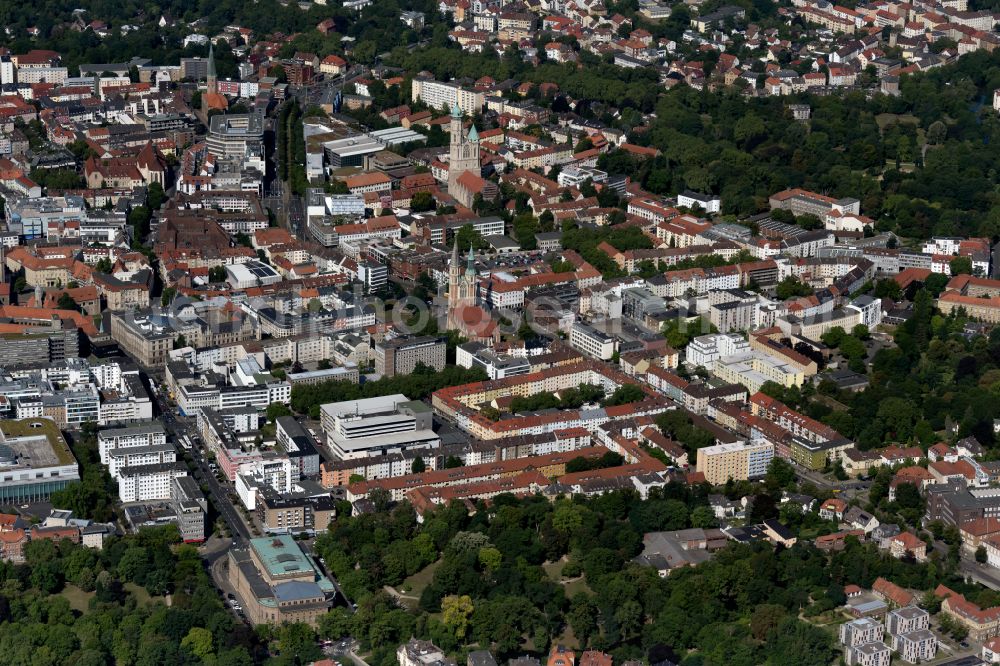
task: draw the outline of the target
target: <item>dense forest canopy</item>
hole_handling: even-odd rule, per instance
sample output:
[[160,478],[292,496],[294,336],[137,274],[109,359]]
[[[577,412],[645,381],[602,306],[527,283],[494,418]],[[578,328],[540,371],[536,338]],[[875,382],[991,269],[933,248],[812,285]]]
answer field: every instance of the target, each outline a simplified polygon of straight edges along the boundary
[[[810,622],[845,602],[843,586],[852,582],[869,588],[879,575],[907,588],[929,590],[942,581],[980,599],[978,591],[950,573],[954,562],[936,559],[924,565],[897,560],[851,538],[845,551],[828,555],[803,542],[787,550],[766,543],[731,545],[705,564],[676,571],[663,580],[651,569],[630,562],[642,549],[644,532],[714,525],[714,517],[707,503],[708,485],[691,488],[672,483],[643,502],[634,492],[617,492],[590,499],[496,498],[491,506],[480,502],[474,515],[457,503],[426,514],[419,525],[408,502],[391,508],[383,501],[377,513],[341,519],[317,541],[317,548],[349,594],[360,600],[357,614],[335,609],[325,620],[319,633],[334,638],[350,634],[374,652],[368,663],[378,666],[394,663],[393,646],[413,635],[431,640],[462,660],[465,650],[489,647],[501,661],[568,639],[612,653],[616,661],[635,658],[651,659],[667,650],[685,656],[685,665],[828,664],[836,657],[833,633]],[[750,522],[780,515],[776,501],[783,489],[796,486],[784,465],[777,464],[762,485],[735,484],[725,489],[732,498],[753,492]],[[790,525],[819,534],[837,530],[836,523],[781,505],[780,518]],[[406,611],[388,590],[404,589],[405,580],[429,566],[434,571]],[[983,603],[997,600],[988,594]]]
[[144,665],[165,664],[205,664],[237,666],[254,662],[263,656],[257,636],[228,612],[205,570],[195,547],[181,544],[175,527],[144,529],[140,534],[111,540],[101,552],[65,541],[36,540],[29,543],[26,550],[27,564],[0,563],[0,662],[13,665],[54,666],[61,664],[92,666],[111,663]]

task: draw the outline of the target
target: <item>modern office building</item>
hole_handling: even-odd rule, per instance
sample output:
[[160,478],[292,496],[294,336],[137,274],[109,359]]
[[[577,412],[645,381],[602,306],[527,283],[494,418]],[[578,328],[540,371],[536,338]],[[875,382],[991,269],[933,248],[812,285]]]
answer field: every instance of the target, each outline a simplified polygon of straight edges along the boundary
[[467,368],[482,367],[490,380],[501,379],[531,373],[531,363],[527,358],[505,354],[499,354],[488,348],[480,342],[469,342],[457,347],[456,352],[456,365]]
[[613,357],[615,350],[615,341],[613,337],[587,324],[580,322],[575,322],[570,330],[570,346],[592,357],[602,360],[609,360]]
[[321,424],[331,450],[339,459],[350,459],[401,451],[410,448],[436,446],[441,440],[432,429],[432,410],[425,402],[411,401],[401,393],[387,396],[325,404],[321,406]]
[[735,333],[714,333],[694,337],[684,350],[685,358],[685,364],[691,369],[700,366],[711,369],[718,358],[726,356],[730,356],[750,351],[750,345],[742,335]]
[[306,533],[313,534],[326,531],[336,515],[336,500],[323,488],[319,494],[307,492],[294,492],[283,495],[267,487],[259,489],[255,509],[259,524],[267,533]]
[[178,528],[182,540],[187,543],[195,543],[204,541],[206,537],[206,529],[207,501],[196,480],[189,476],[175,476],[172,480],[171,486],[170,503],[176,517],[175,522]]
[[320,457],[315,447],[314,439],[305,429],[295,417],[285,416],[276,420],[275,436],[278,444],[286,453],[294,468],[297,468],[297,478],[305,477],[310,478],[319,476],[320,470]]
[[905,634],[924,629],[929,629],[930,614],[925,610],[916,606],[907,606],[891,611],[886,617],[886,630],[893,636]]
[[46,418],[29,418],[20,420],[0,420],[0,502],[16,504],[47,500],[52,492],[63,489],[70,483],[80,479],[78,465],[65,439],[55,422]]
[[250,114],[219,114],[211,117],[209,123],[209,133],[207,139],[207,148],[210,153],[219,157],[231,157],[242,158],[249,154],[263,154],[262,150],[264,130],[264,118],[262,113],[252,113]]
[[894,650],[898,653],[903,661],[913,664],[929,662],[935,659],[938,645],[937,637],[928,629],[919,630],[893,637]]
[[446,342],[444,338],[425,336],[406,336],[384,341],[375,345],[374,352],[376,372],[385,377],[411,374],[419,363],[438,371],[443,370],[446,364]]
[[338,366],[320,370],[308,371],[304,371],[300,373],[286,373],[286,378],[288,382],[292,387],[303,384],[308,385],[323,383],[330,381],[347,381],[355,383],[359,382],[359,372],[358,368],[355,364],[351,363],[343,367]]

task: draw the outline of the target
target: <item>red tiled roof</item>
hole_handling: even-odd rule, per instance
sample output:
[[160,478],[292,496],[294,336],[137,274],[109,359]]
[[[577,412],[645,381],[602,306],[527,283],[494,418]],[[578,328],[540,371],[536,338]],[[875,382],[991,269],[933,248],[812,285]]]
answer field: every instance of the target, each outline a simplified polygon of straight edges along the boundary
[[910,605],[913,601],[913,595],[897,585],[881,577],[878,577],[872,587],[873,592],[901,607]]
[[979,518],[961,523],[960,530],[973,536],[981,537],[994,534],[1000,534],[1000,519],[994,518]]

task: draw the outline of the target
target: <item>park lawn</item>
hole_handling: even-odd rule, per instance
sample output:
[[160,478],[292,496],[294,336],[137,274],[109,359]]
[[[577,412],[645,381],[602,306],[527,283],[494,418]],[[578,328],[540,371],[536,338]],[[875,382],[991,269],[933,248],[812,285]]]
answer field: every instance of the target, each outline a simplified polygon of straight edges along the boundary
[[562,570],[568,562],[567,558],[563,558],[554,562],[545,562],[542,566],[549,578],[555,582],[561,582]]
[[415,597],[419,599],[424,589],[429,585],[433,578],[434,573],[443,561],[439,559],[411,576],[405,579],[398,589],[402,594]]
[[562,572],[568,561],[565,557],[555,562],[546,562],[542,566],[546,573],[552,581],[562,584],[565,591],[566,597],[570,599],[578,593],[584,592],[593,597],[594,593],[589,587],[582,576],[566,581],[562,580]]
[[60,592],[60,596],[66,598],[70,606],[73,610],[84,614],[88,612],[90,599],[95,596],[95,592],[86,592],[71,584],[66,584],[62,592]]
[[875,116],[876,123],[883,132],[891,124],[914,124],[919,125],[919,119],[915,116],[911,114],[897,114],[883,113]]
[[830,396],[822,395],[816,395],[816,400],[821,402],[835,411],[846,411],[848,407]]
[[166,597],[162,596],[151,596],[143,587],[131,582],[123,584],[125,589],[136,598],[138,605],[144,605],[156,602],[161,602],[166,603]]
[[564,584],[565,593],[567,598],[571,599],[580,592],[584,592],[593,597],[595,594],[591,588],[590,589],[583,577],[582,576]]
[[[552,645],[558,645],[578,651],[581,647],[571,628],[567,625],[561,635],[553,637],[552,641]],[[522,646],[523,650],[530,652],[541,652],[545,650],[547,646],[536,646],[532,636],[524,636]]]
[[567,624],[561,636],[556,644],[563,645],[572,649],[578,649],[581,647],[578,640],[575,636],[571,627]]
[[815,528],[802,528],[799,534],[799,539],[804,542],[813,540],[819,536],[819,529]]

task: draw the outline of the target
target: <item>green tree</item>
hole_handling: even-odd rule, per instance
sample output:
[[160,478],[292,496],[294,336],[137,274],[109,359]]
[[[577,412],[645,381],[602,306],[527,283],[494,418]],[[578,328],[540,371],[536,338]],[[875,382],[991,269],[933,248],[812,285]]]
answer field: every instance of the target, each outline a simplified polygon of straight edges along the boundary
[[765,641],[778,627],[787,614],[784,607],[772,604],[763,604],[756,607],[750,617],[750,629],[752,637],[759,641]]
[[456,232],[456,238],[460,252],[467,252],[470,247],[475,250],[482,250],[487,249],[488,245],[479,232],[470,224],[465,224]]
[[695,331],[695,325],[689,323],[683,320],[671,319],[664,323],[662,329],[662,333],[667,340],[667,344],[676,350],[681,350],[688,344],[693,337],[699,333]]
[[567,618],[574,633],[582,645],[586,645],[591,637],[597,632],[598,620],[600,611],[597,605],[586,592],[578,592],[571,600]]
[[874,296],[877,298],[890,298],[899,301],[902,297],[902,291],[897,282],[892,279],[880,279],[875,283]]
[[296,663],[308,663],[322,658],[323,654],[316,642],[316,633],[309,625],[301,623],[283,624],[277,631],[278,644],[283,658],[288,659],[294,659]]
[[266,417],[269,422],[275,422],[279,417],[292,416],[292,413],[286,404],[276,402],[268,405],[266,409]]
[[212,632],[207,629],[200,627],[192,627],[187,634],[181,641],[181,647],[189,651],[190,653],[203,660],[208,659],[213,652],[213,637]]
[[78,311],[79,307],[74,299],[67,293],[63,292],[60,296],[57,305],[57,309],[63,310]]
[[420,212],[432,210],[435,208],[435,202],[433,197],[430,192],[420,191],[413,194],[411,198],[411,203],[410,207],[413,212]]
[[949,266],[952,276],[963,274],[971,275],[973,273],[972,260],[968,257],[960,256],[954,258],[949,262]]
[[330,640],[336,640],[344,637],[350,635],[352,628],[351,614],[344,607],[336,607],[320,618],[318,632],[321,637]]
[[450,595],[442,598],[441,606],[443,623],[452,631],[456,638],[461,639],[465,637],[469,624],[469,619],[474,610],[472,599],[467,595]]
[[776,295],[778,299],[783,300],[795,297],[807,296],[813,294],[813,289],[809,286],[801,282],[795,277],[790,275],[779,282],[776,287]]
[[718,522],[713,511],[709,506],[702,505],[696,507],[692,510],[690,518],[692,527],[701,528],[709,528],[718,526]]
[[162,185],[155,181],[150,183],[147,189],[147,205],[150,210],[158,210],[162,204],[167,200]]
[[502,554],[500,550],[492,547],[485,547],[479,549],[478,560],[481,566],[489,573],[495,572],[499,569],[502,562]]

